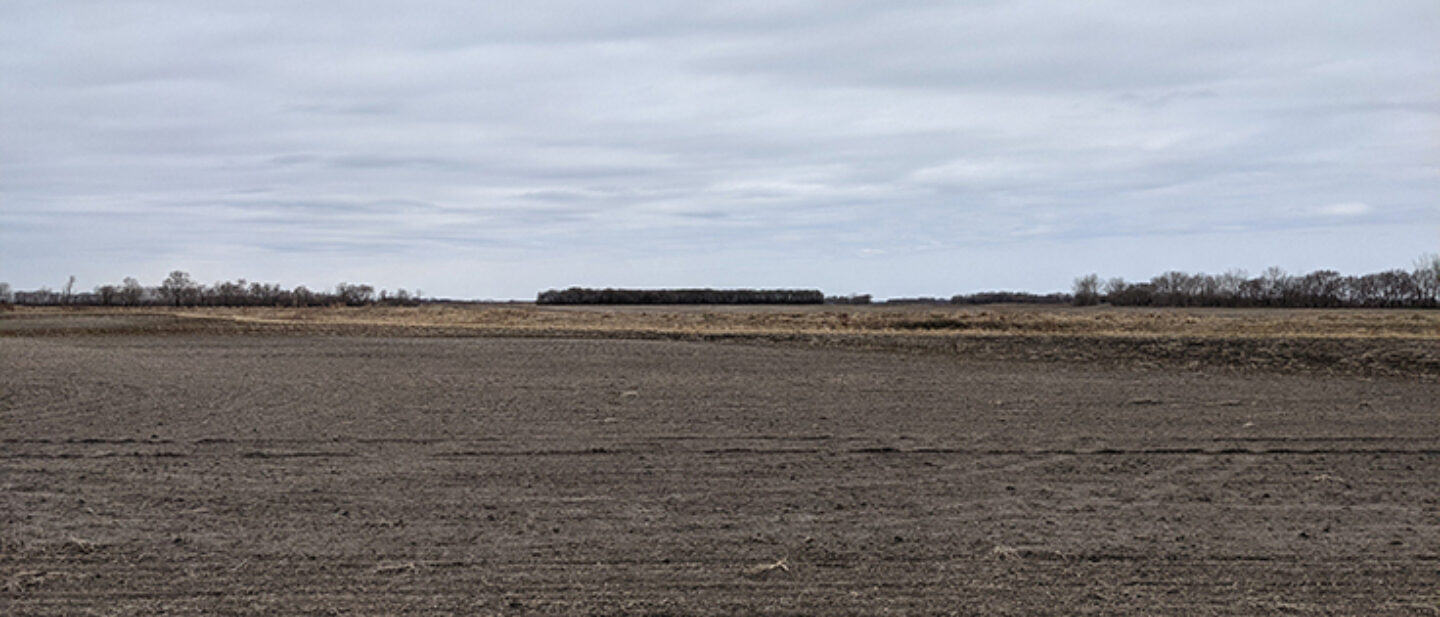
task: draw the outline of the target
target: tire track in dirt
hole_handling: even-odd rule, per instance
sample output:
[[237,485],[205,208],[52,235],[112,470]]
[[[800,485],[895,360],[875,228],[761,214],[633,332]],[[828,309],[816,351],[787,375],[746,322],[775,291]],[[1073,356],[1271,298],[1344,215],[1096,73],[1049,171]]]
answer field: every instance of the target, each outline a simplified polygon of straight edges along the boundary
[[[105,456],[225,457],[262,458],[345,457],[368,456],[352,450],[337,451],[333,449],[357,445],[418,445],[440,447],[421,455],[439,458],[554,456],[599,456],[688,453],[708,455],[743,456],[814,454],[845,454],[890,457],[960,456],[967,458],[1020,458],[1025,459],[999,467],[975,470],[974,474],[1022,470],[1067,459],[1129,456],[1180,457],[1196,460],[1227,457],[1345,455],[1440,455],[1440,444],[1430,447],[1343,447],[1343,441],[1327,447],[1180,447],[1005,449],[952,447],[920,447],[907,449],[887,446],[842,447],[786,446],[761,447],[745,446],[716,447],[702,442],[688,448],[657,447],[652,443],[614,443],[570,448],[560,447],[508,447],[485,449],[471,447],[478,443],[494,444],[500,440],[473,441],[389,439],[374,439],[351,441],[319,440],[239,440],[209,439],[187,442],[165,440],[97,439],[59,441],[42,439],[0,439],[0,444],[42,446],[61,452],[29,453],[7,449],[0,458],[82,458],[88,456],[74,446],[94,445],[138,447],[130,452],[104,449]],[[1391,441],[1432,443],[1432,440],[1402,439],[1392,440],[1370,439],[1361,443],[1382,443]],[[189,451],[153,451],[160,446],[182,446]],[[306,444],[323,444],[331,449],[293,449]],[[268,446],[283,444],[292,448],[278,451]],[[1168,473],[1184,472],[1185,467],[1169,468]],[[249,446],[249,450],[237,450],[237,446]]]

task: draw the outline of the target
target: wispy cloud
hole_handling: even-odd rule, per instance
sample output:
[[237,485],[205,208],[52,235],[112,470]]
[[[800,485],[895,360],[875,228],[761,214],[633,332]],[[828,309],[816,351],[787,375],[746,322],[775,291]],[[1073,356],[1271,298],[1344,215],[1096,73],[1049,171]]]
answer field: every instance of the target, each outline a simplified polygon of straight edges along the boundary
[[1360,202],[1343,202],[1322,206],[1315,209],[1318,214],[1336,217],[1352,217],[1364,215],[1369,213],[1373,210],[1368,204]]

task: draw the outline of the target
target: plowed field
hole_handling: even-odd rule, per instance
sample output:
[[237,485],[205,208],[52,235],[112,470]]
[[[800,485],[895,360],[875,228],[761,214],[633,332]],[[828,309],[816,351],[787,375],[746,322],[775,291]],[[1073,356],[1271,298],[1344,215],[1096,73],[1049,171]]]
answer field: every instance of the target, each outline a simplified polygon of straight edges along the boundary
[[1215,364],[1108,362],[753,342],[588,339],[93,332],[0,338],[0,608],[5,615],[292,614],[393,615],[474,614],[1041,614],[1226,615],[1289,614],[1420,615],[1440,612],[1440,383],[1427,377],[1299,370],[1240,370]]

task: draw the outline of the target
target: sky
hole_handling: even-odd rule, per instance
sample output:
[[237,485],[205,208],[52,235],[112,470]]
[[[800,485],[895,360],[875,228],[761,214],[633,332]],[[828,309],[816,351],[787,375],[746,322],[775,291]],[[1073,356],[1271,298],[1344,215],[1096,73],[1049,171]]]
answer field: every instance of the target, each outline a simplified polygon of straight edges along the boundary
[[1349,275],[1410,266],[1420,255],[1440,251],[1440,6],[1435,0],[1150,2],[708,1],[414,1],[6,0],[0,3],[0,279],[17,289],[60,288],[72,274],[81,290],[131,277],[155,285],[176,268],[205,283],[239,278],[324,289],[346,281],[452,298],[529,299],[542,289],[570,287],[798,287],[839,295],[940,296],[994,289],[1056,291],[1089,272],[1138,280],[1176,269],[1194,272],[1336,269]]

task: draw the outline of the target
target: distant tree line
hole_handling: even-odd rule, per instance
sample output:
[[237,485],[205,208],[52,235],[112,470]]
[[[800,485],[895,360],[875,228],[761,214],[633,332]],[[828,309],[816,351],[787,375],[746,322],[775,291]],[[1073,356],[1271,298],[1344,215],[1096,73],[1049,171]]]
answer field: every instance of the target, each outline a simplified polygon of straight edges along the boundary
[[[1253,278],[1238,270],[1216,275],[1170,271],[1143,282],[1130,282],[1118,277],[1104,280],[1094,273],[1075,279],[1072,293],[1035,294],[1024,292],[994,291],[956,295],[948,299],[927,297],[888,299],[885,304],[955,304],[972,305],[1001,303],[1142,306],[1357,308],[1440,308],[1440,255],[1430,254],[1417,259],[1412,270],[1395,269],[1350,277],[1328,269],[1294,276],[1275,266]],[[127,276],[120,284],[101,285],[88,292],[77,292],[73,275],[60,290],[14,291],[8,283],[0,282],[0,305],[163,306],[281,306],[287,307],[389,305],[415,305],[426,301],[419,292],[377,290],[370,285],[341,283],[331,290],[311,290],[303,286],[287,289],[275,284],[235,280],[205,285],[195,282],[188,273],[176,270],[157,286],[146,286]],[[574,287],[563,290],[548,290],[538,294],[536,304],[871,304],[871,295],[826,296],[819,290],[785,289],[600,289]]]
[[573,287],[565,290],[548,290],[538,294],[536,303],[545,305],[606,304],[822,304],[827,299],[820,290],[797,290],[779,289],[769,290],[747,289],[599,289]]
[[1067,304],[1072,302],[1072,295],[1063,293],[1037,294],[1022,292],[991,291],[952,296],[950,302],[954,304],[998,304],[1002,303],[1015,304]]
[[1301,308],[1440,308],[1440,255],[1427,255],[1418,259],[1412,270],[1397,269],[1355,276],[1347,276],[1331,270],[1320,270],[1301,275],[1291,275],[1275,266],[1252,278],[1240,270],[1217,275],[1172,271],[1153,277],[1147,282],[1128,282],[1119,277],[1103,281],[1094,274],[1075,279],[1072,302],[1078,305],[1108,304],[1126,306],[1290,307]]
[[270,306],[303,307],[340,305],[357,306],[380,304],[387,305],[416,305],[423,301],[420,292],[376,290],[371,285],[340,283],[332,291],[311,290],[303,286],[287,289],[272,283],[248,282],[244,279],[224,281],[206,285],[195,282],[188,273],[176,270],[157,286],[145,286],[133,278],[126,277],[120,284],[101,285],[88,292],[75,292],[75,276],[59,291],[44,288],[33,291],[11,291],[8,284],[0,283],[0,302],[37,306],[77,305],[82,306],[173,306],[180,307],[209,306]]

